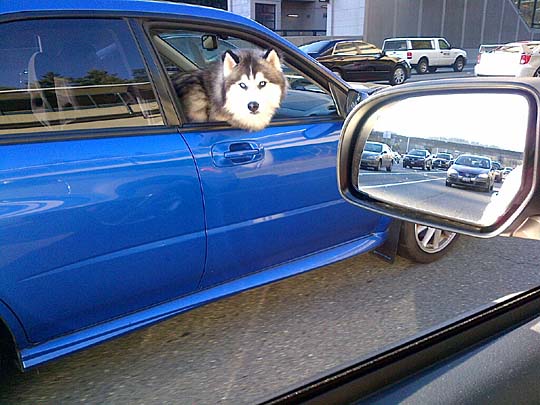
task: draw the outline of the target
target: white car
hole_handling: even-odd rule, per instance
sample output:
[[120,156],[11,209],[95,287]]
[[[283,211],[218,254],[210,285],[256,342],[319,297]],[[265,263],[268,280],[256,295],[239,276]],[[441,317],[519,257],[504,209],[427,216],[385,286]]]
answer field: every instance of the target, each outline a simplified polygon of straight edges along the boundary
[[510,43],[500,46],[493,51],[479,54],[478,58],[478,62],[475,67],[475,76],[499,76],[522,77],[540,77],[540,41],[524,41]]
[[433,73],[440,67],[451,67],[457,72],[462,71],[467,61],[467,55],[466,51],[461,49],[452,47],[448,41],[444,38],[438,37],[418,37],[414,38],[388,38],[384,40],[382,49],[387,55],[401,58],[407,61],[420,75],[428,72]]

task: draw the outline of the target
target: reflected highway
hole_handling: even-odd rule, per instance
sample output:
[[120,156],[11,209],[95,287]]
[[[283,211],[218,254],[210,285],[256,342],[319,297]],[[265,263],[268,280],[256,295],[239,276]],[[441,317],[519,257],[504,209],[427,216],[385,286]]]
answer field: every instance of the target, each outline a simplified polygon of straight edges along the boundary
[[379,199],[389,201],[393,201],[404,206],[417,208],[427,211],[440,211],[443,206],[449,216],[467,221],[479,221],[493,194],[499,190],[501,183],[495,183],[494,190],[488,193],[475,189],[456,187],[449,187],[445,186],[446,170],[437,170],[425,171],[418,169],[403,168],[400,164],[393,164],[392,172],[382,171],[377,172],[367,169],[361,169],[359,175],[359,183],[362,190]]

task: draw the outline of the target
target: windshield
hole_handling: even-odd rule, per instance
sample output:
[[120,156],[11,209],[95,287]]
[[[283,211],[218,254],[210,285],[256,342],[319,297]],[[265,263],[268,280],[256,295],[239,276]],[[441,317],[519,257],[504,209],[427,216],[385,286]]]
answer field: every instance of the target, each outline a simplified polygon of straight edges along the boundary
[[311,43],[300,46],[300,49],[307,53],[318,53],[320,52],[327,47],[330,42],[331,41],[319,41]]
[[381,144],[371,143],[372,142],[367,142],[365,147],[364,150],[364,151],[371,152],[382,152],[383,148]]
[[408,154],[414,156],[418,156],[425,157],[427,154],[427,152],[422,150],[413,150],[408,153]]
[[486,158],[479,157],[473,156],[461,156],[456,159],[455,164],[465,166],[479,168],[488,169],[491,167],[490,160]]
[[439,153],[438,155],[437,153],[437,158],[439,158],[449,160],[451,159],[451,155],[449,154],[443,153]]

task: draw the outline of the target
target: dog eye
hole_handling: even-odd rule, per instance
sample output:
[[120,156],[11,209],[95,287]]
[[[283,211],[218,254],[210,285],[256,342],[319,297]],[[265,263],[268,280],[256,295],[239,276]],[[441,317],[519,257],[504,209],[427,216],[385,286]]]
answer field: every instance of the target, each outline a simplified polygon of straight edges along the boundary
[[262,88],[266,86],[267,82],[265,81],[261,81],[258,85],[259,88]]
[[247,86],[245,83],[239,83],[239,85],[242,89],[247,90],[248,87]]

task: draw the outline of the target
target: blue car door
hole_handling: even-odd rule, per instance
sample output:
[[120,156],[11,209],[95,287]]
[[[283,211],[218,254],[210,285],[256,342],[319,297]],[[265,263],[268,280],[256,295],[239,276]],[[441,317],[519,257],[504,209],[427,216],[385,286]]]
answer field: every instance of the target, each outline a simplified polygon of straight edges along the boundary
[[[275,117],[274,124],[259,132],[251,132],[232,128],[219,124],[192,124],[179,130],[192,151],[199,169],[205,205],[208,237],[208,255],[202,286],[204,288],[287,262],[364,236],[377,230],[381,220],[380,216],[360,210],[344,202],[338,193],[336,175],[336,153],[342,118],[338,116],[332,97],[322,88],[296,70],[285,67],[286,74],[292,86]],[[195,60],[195,56],[182,50],[177,42],[199,36],[200,40],[194,42],[200,44],[205,33],[157,29],[153,35],[157,48],[168,71],[176,71],[183,66],[171,67],[174,56],[155,39],[167,41],[175,40],[175,49],[182,54],[179,65],[186,59]],[[242,47],[254,47],[247,41],[227,36],[227,41]]]
[[63,19],[19,21],[0,25],[2,64],[0,68],[0,154],[0,294],[23,323],[30,342],[40,342],[166,301],[195,290],[200,283],[206,252],[206,240],[201,189],[194,161],[187,145],[174,127],[166,127],[143,63],[126,22],[122,20]]

